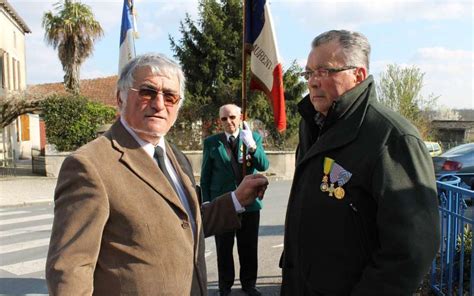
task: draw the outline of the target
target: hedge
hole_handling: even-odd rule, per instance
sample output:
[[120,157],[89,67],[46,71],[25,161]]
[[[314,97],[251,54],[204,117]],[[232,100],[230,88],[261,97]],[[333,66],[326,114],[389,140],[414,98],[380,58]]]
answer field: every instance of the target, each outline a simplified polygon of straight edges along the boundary
[[72,151],[92,140],[97,136],[97,130],[101,125],[113,122],[116,117],[116,110],[101,103],[91,101],[82,96],[64,95],[52,95],[42,102],[43,117],[46,125],[46,135],[49,144],[54,144],[58,151]]

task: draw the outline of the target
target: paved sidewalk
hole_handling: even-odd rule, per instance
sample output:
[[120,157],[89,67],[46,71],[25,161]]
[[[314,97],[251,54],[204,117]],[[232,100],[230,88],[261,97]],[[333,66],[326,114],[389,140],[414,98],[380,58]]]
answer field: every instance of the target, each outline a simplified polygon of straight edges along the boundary
[[57,179],[55,178],[39,176],[13,176],[9,177],[0,177],[0,207],[8,207],[26,205],[41,203],[52,203],[54,191],[56,185]]

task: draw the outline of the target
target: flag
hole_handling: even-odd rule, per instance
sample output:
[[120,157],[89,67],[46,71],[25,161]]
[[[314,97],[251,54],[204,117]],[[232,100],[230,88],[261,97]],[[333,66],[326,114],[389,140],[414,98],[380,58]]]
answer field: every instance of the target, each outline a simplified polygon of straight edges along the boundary
[[274,113],[274,122],[277,130],[281,132],[286,129],[286,117],[281,59],[278,52],[271,14],[267,1],[263,0],[246,0],[245,5],[245,47],[250,53],[250,66],[251,76],[250,89],[254,90],[257,89],[263,91],[266,95],[270,102]]
[[119,57],[119,75],[121,70],[131,59],[135,57],[135,50],[134,39],[137,35],[136,31],[134,28],[134,7],[133,0],[124,0],[122,15],[121,30],[120,38]]

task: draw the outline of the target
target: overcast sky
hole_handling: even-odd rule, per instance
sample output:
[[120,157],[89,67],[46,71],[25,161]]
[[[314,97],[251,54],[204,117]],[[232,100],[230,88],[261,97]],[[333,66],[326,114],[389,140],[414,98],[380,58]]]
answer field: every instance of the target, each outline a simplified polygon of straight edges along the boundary
[[[284,62],[284,69],[295,59],[301,66],[305,65],[311,41],[316,35],[331,29],[346,29],[360,31],[367,36],[372,46],[371,67],[370,71],[377,80],[387,64],[395,63],[404,66],[416,65],[425,73],[423,94],[439,96],[438,105],[453,108],[474,108],[474,74],[473,25],[474,2],[470,0],[445,0],[441,1],[429,0],[351,0],[347,1],[331,0],[314,1],[292,0],[274,0],[270,1],[280,53]],[[136,2],[138,30],[141,38],[136,41],[136,53],[163,52],[172,58],[168,34],[179,40],[179,23],[188,12],[196,21],[198,10],[197,0],[180,0],[159,1],[143,0]],[[8,0],[33,32],[26,35],[27,84],[32,84],[63,81],[63,73],[56,52],[45,44],[41,20],[44,12],[52,9],[57,0],[50,1],[26,0]],[[96,43],[94,54],[81,68],[81,79],[116,75],[118,64],[118,48],[123,0],[103,0],[101,1],[82,1],[90,5],[97,19],[104,28],[105,36]]]

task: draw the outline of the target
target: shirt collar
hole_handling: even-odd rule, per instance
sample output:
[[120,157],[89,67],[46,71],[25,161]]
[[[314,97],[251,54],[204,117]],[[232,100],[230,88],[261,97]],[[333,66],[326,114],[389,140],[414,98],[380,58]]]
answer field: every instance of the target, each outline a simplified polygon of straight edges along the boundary
[[[151,158],[153,158],[155,151],[155,146],[152,144],[140,138],[131,128],[123,117],[121,115],[120,120],[122,124],[129,133],[145,151]],[[166,147],[164,137],[160,137],[159,143],[156,145],[159,146],[163,149],[164,155],[166,155]]]
[[225,133],[227,141],[229,141],[230,136],[234,136],[236,138],[238,137],[240,132],[240,128],[238,129],[232,134],[230,134],[226,132]]

